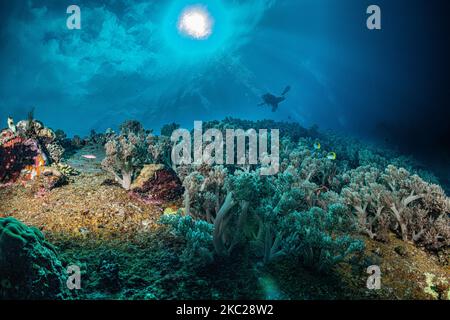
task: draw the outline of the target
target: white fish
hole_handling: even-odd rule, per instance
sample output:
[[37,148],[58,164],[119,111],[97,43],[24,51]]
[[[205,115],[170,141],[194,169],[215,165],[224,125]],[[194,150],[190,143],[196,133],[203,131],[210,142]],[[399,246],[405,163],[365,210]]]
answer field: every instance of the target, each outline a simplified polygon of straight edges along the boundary
[[7,121],[8,125],[8,128],[15,134],[17,131],[17,129],[13,119],[10,117],[9,116]]
[[83,158],[88,159],[95,159],[98,158],[94,155],[82,155]]

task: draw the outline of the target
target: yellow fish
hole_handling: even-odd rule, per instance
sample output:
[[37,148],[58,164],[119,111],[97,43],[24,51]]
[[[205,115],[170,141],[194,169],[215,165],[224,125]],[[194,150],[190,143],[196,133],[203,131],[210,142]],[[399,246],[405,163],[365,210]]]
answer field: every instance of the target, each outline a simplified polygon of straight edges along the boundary
[[332,160],[336,160],[337,156],[338,155],[334,152],[329,152],[327,156],[327,159]]
[[164,211],[164,214],[177,214],[178,210],[175,208],[171,207],[167,207]]
[[320,150],[321,149],[321,145],[320,142],[315,142],[314,145],[314,149],[316,150]]

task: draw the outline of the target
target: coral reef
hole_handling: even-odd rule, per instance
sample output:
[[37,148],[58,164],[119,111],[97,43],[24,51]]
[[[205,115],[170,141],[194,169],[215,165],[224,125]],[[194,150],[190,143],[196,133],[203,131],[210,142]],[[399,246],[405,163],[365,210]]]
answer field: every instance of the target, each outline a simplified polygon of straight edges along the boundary
[[13,182],[17,180],[21,173],[27,166],[34,167],[36,163],[37,156],[41,154],[35,141],[31,140],[24,140],[19,137],[7,141],[0,146],[0,183],[4,183]]
[[[185,188],[184,203],[186,215],[213,225],[213,243],[216,256],[230,256],[237,247],[250,245],[253,251],[267,263],[288,253],[292,256],[297,252],[304,264],[325,271],[354,252],[362,252],[364,243],[351,236],[359,231],[372,239],[387,240],[390,232],[396,233],[406,241],[411,240],[432,250],[447,248],[449,239],[448,230],[448,199],[442,189],[391,165],[386,157],[375,160],[373,152],[358,145],[359,151],[351,157],[352,151],[342,151],[344,160],[338,162],[328,156],[329,150],[314,147],[318,135],[316,131],[313,136],[307,136],[309,131],[296,129],[303,134],[292,137],[287,134],[282,138],[281,171],[276,177],[260,177],[257,167],[247,168],[201,165],[177,170]],[[258,127],[259,123],[227,119],[222,122],[210,122],[206,126],[222,129],[240,126],[244,128]],[[330,260],[316,261],[314,251],[330,249],[325,255]],[[325,146],[335,138],[331,136],[321,135]],[[376,166],[358,166],[365,161],[375,161]],[[303,234],[303,230],[308,230],[311,240]],[[401,161],[392,154],[392,163]],[[315,244],[316,248],[308,247],[308,240]],[[285,228],[286,225],[297,225],[296,229]],[[341,237],[335,239],[337,230],[341,232]],[[273,127],[286,125],[272,122]],[[334,145],[332,150],[345,150]],[[303,242],[294,246],[294,237],[299,242]],[[379,168],[386,164],[385,172]],[[349,214],[352,208],[354,215]]]
[[28,120],[19,121],[15,126],[13,122],[9,125],[15,129],[13,130],[9,128],[0,132],[0,182],[6,183],[15,181],[20,175],[21,171],[25,169],[31,173],[30,179],[38,176],[42,172],[41,167],[53,163],[59,163],[62,159],[65,150],[57,140],[57,136],[51,129],[46,127],[40,122],[34,119],[30,113]]
[[383,172],[373,167],[366,166],[350,171],[346,177],[351,182],[341,191],[348,204],[354,207],[358,228],[372,238],[387,239],[387,231],[391,230],[400,236],[405,241],[410,241],[436,251],[450,245],[450,200],[445,194],[441,187],[426,182],[416,175],[411,175],[407,170],[390,165]]
[[180,198],[183,193],[183,188],[179,179],[173,171],[163,165],[149,164],[151,165],[144,165],[139,175],[131,186],[131,190],[143,200],[149,202],[162,203],[174,201]]
[[162,136],[171,137],[171,136],[173,132],[174,131],[180,128],[180,125],[175,123],[170,123],[172,124],[167,124],[162,127],[160,131],[161,135]]
[[58,141],[55,132],[49,128],[44,126],[42,122],[40,122],[31,118],[27,120],[23,120],[17,123],[17,135],[27,137],[25,138],[36,140],[38,144],[40,149],[45,153],[49,160],[49,162],[59,163],[65,151]]
[[65,150],[59,143],[50,143],[45,146],[49,156],[53,163],[58,163],[62,160]]
[[115,179],[121,184],[124,189],[129,190],[133,181],[136,177],[138,170],[142,168],[147,158],[147,151],[146,134],[141,125],[134,122],[127,122],[122,125],[120,135],[113,135],[105,145],[106,156],[102,163],[102,167],[107,171],[113,174]]
[[288,252],[300,258],[304,266],[314,268],[320,272],[327,272],[335,265],[343,261],[353,254],[363,252],[365,243],[361,240],[357,240],[348,235],[349,228],[345,221],[346,207],[342,205],[332,205],[327,212],[319,208],[311,208],[308,212],[300,213],[293,213],[286,223],[289,225],[286,227],[292,230],[286,241],[287,242]]
[[[220,256],[230,256],[235,248],[248,240],[254,252],[263,257],[263,261],[267,263],[286,254],[302,256],[304,264],[316,267],[322,271],[328,270],[331,266],[341,261],[354,251],[361,251],[364,247],[362,242],[354,239],[347,235],[334,239],[331,235],[335,236],[338,229],[342,234],[351,230],[347,223],[347,229],[344,228],[344,218],[347,214],[345,205],[340,204],[330,205],[328,212],[316,207],[302,214],[295,211],[307,207],[302,190],[292,187],[296,182],[291,173],[287,172],[275,178],[262,177],[258,171],[252,172],[237,171],[234,175],[228,176],[222,166],[206,170],[204,166],[184,179],[186,214],[190,216],[213,224],[213,243],[216,254]],[[322,250],[328,250],[322,254]]]
[[213,262],[213,257],[212,236],[213,226],[205,221],[199,220],[195,220],[190,216],[183,216],[176,214],[170,214],[161,216],[160,224],[171,226],[171,231],[173,235],[182,239],[186,242],[185,246],[180,257],[180,261],[185,265],[191,267],[202,267]]
[[204,130],[215,128],[220,130],[233,129],[241,129],[245,131],[249,129],[254,129],[258,131],[260,129],[280,129],[280,138],[289,137],[296,143],[300,138],[305,137],[318,137],[319,135],[316,125],[308,129],[304,128],[297,123],[293,122],[277,122],[273,120],[263,120],[255,121],[245,120],[229,117],[228,117],[221,121],[210,121],[203,124]]
[[148,145],[149,162],[156,164],[163,164],[168,167],[172,167],[171,153],[172,149],[172,143],[170,140],[170,138],[162,135],[161,136],[149,135],[147,139]]
[[[448,270],[450,200],[439,185],[436,177],[411,158],[348,138],[318,131],[317,127],[306,129],[295,123],[268,121],[251,121],[228,118],[223,121],[206,122],[205,128],[228,129],[280,129],[280,171],[272,176],[261,175],[261,164],[224,165],[205,164],[173,166],[170,157],[172,145],[169,135],[180,126],[173,123],[162,127],[159,137],[136,121],[126,121],[118,134],[111,130],[99,134],[93,131],[89,137],[68,139],[62,130],[53,131],[31,118],[0,132],[0,183],[0,217],[14,216],[28,225],[39,227],[49,240],[62,247],[61,262],[75,262],[83,268],[83,291],[76,294],[78,298],[93,299],[113,298],[118,299],[220,299],[281,297],[291,299],[336,298],[439,299],[446,298]],[[0,225],[17,233],[31,234],[17,252],[0,251],[1,255],[26,253],[29,259],[41,255],[46,258],[25,268],[45,268],[38,275],[53,279],[51,292],[36,298],[59,298],[64,296],[56,284],[61,277],[61,265],[55,253],[37,230],[6,217]],[[365,286],[367,266],[377,264],[383,269],[383,289],[376,292],[368,292]],[[23,292],[15,291],[5,279],[1,292],[6,297],[35,298],[34,286]]]
[[226,196],[224,188],[227,171],[224,167],[220,166],[211,167],[207,165],[203,165],[196,168],[196,170],[185,176],[183,181],[184,193],[184,203],[186,214],[198,218],[202,218],[207,221],[212,223],[218,212]]
[[0,218],[0,273],[1,277],[0,296],[3,299],[61,299],[66,296],[65,289],[65,277],[63,269],[54,249],[44,238],[40,231],[26,226],[14,218]]
[[54,163],[56,164],[52,164],[51,168],[52,167],[57,170],[62,174],[67,177],[74,176],[76,176],[80,174],[80,172],[74,168],[67,164],[63,163]]

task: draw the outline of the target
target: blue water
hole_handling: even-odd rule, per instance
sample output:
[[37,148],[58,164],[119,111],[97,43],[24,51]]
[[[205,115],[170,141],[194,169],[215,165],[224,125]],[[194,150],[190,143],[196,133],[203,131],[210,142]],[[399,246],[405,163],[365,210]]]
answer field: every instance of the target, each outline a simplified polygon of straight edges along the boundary
[[[445,80],[448,73],[448,56],[445,14],[450,10],[446,1],[375,1],[382,9],[382,30],[371,31],[366,28],[366,8],[372,2],[361,0],[248,0],[244,1],[218,0],[98,1],[78,0],[77,5],[81,8],[82,30],[67,30],[66,23],[68,2],[36,0],[32,1],[1,1],[0,9],[0,120],[5,127],[7,115],[20,121],[34,105],[36,118],[53,128],[61,128],[70,135],[85,135],[92,129],[102,131],[110,127],[115,128],[125,119],[137,119],[156,131],[166,122],[177,122],[186,127],[192,127],[194,120],[222,119],[227,116],[251,119],[270,119],[296,121],[305,126],[316,124],[323,129],[331,129],[389,145],[407,154],[412,153],[444,173],[450,165],[449,128],[445,112],[449,105],[448,85]],[[181,9],[192,4],[205,4],[215,22],[211,37],[204,41],[182,38],[176,29],[176,19]],[[280,94],[287,85],[293,87],[276,113],[272,113],[269,107],[258,107],[264,93]]]

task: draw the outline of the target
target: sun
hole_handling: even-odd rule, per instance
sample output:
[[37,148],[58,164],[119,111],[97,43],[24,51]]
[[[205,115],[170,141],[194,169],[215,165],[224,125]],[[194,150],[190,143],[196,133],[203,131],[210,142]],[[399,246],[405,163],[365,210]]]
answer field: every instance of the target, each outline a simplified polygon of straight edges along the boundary
[[162,47],[168,49],[167,54],[173,54],[172,59],[179,59],[184,63],[199,62],[205,62],[204,57],[213,57],[222,54],[233,45],[235,25],[232,12],[235,12],[225,5],[223,0],[171,0],[164,11],[162,18],[161,25]]
[[197,4],[196,6],[190,6],[184,9],[181,14],[179,18],[178,24],[178,28],[179,32],[187,36],[197,40],[204,40],[210,37],[212,33],[213,25],[213,20],[210,14],[206,8]]

